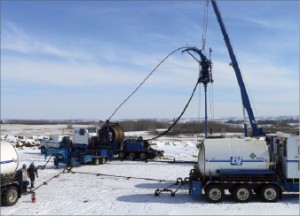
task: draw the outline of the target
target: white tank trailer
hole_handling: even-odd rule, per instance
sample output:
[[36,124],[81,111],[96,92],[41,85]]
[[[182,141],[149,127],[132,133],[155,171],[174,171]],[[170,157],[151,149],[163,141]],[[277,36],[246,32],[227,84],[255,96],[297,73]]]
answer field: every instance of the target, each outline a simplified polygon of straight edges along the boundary
[[[190,181],[189,190],[192,195],[196,197],[200,197],[204,194],[207,200],[214,203],[221,202],[224,197],[225,191],[227,189],[236,202],[249,202],[255,194],[264,202],[275,202],[280,199],[283,192],[299,192],[299,136],[284,134],[271,134],[266,137],[260,138],[247,138],[241,139],[237,138],[215,139],[207,139],[202,142],[199,147],[198,163],[190,172],[189,183]],[[277,149],[274,155],[274,149]]]
[[17,152],[15,146],[8,142],[3,140],[1,140],[1,160],[0,167],[1,175],[1,179],[5,178],[9,178],[14,177],[14,176],[19,164],[19,160]]
[[231,138],[227,139],[207,139],[201,144],[199,148],[198,161],[198,166],[201,176],[214,176],[218,175],[217,170],[227,169],[228,170],[232,169],[233,170],[237,169],[242,170],[268,170],[270,166],[270,157],[267,145],[265,140],[260,140],[253,138],[247,138],[243,139],[237,138]]
[[1,148],[1,159],[0,165],[1,181],[1,206],[11,206],[17,203],[18,199],[21,197],[22,191],[22,182],[19,181],[16,177],[16,171],[18,167],[19,163],[19,160],[18,155],[16,149],[14,145],[6,141],[1,140],[0,146]]

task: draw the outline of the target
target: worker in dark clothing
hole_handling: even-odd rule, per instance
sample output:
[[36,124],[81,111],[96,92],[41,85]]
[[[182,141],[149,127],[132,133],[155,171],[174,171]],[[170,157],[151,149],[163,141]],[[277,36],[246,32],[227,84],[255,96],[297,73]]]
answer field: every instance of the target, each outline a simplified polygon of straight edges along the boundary
[[32,162],[29,167],[27,171],[29,177],[31,181],[31,188],[35,187],[34,186],[35,178],[35,176],[38,177],[38,174],[37,169],[34,164],[33,162]]

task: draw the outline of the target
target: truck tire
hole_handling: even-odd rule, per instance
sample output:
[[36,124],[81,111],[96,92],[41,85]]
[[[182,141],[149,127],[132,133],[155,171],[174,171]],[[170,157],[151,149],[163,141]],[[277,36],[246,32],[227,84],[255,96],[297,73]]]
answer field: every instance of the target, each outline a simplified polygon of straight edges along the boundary
[[19,198],[18,190],[16,186],[13,186],[9,187],[7,191],[4,194],[3,200],[3,204],[6,206],[11,206],[16,204]]
[[131,152],[132,153],[129,153],[128,159],[130,160],[134,160],[135,158],[135,153]]
[[205,189],[205,196],[208,201],[214,203],[221,202],[223,200],[224,196],[224,190],[222,186],[217,184],[210,184],[212,185],[208,185]]
[[99,158],[94,158],[94,162],[93,160],[94,165],[99,165],[100,161],[99,163]]
[[119,152],[119,157],[121,160],[125,159],[126,155],[125,152]]
[[252,192],[251,188],[247,187],[249,186],[243,185],[239,185],[234,188],[233,192],[232,196],[233,195],[235,201],[237,202],[244,203],[249,202],[252,198]]
[[46,149],[43,145],[41,148],[41,152],[43,155],[44,153],[45,155]]
[[265,202],[277,202],[281,195],[281,192],[278,186],[269,184],[271,185],[266,185],[262,187],[259,194],[261,199]]
[[99,164],[105,164],[106,161],[104,157],[103,158],[99,158]]
[[139,156],[141,160],[146,160],[147,159],[147,155],[146,154],[142,152],[142,154],[141,152]]

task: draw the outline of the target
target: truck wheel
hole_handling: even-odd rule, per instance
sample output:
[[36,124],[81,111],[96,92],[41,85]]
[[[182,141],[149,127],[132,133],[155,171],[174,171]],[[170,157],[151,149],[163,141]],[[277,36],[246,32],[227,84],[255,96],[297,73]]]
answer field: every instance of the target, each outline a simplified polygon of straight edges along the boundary
[[279,190],[278,186],[274,185],[266,185],[261,188],[263,189],[261,189],[259,194],[261,199],[266,202],[277,202],[280,197],[281,193],[280,188]]
[[245,185],[240,185],[235,187],[233,192],[233,196],[236,202],[240,202],[242,203],[249,202],[251,200],[252,196],[252,190],[250,188]]
[[205,190],[205,196],[208,201],[214,203],[221,202],[224,196],[224,188],[223,190],[222,186],[216,184],[212,184],[208,186],[207,186]]
[[121,160],[125,159],[125,153],[123,152],[119,152],[119,157]]
[[41,152],[43,155],[44,153],[45,155],[46,149],[43,145],[41,148]]
[[140,153],[140,155],[139,156],[141,160],[146,160],[147,157],[145,153]]
[[94,158],[94,165],[99,165],[100,161],[99,163],[99,158]]
[[99,164],[104,164],[106,162],[105,159],[106,158],[99,158],[98,161],[99,159]]
[[17,202],[19,198],[18,190],[17,187],[13,186],[9,187],[4,196],[3,204],[7,206],[11,206],[17,203]]
[[135,158],[135,153],[131,152],[128,157],[130,161],[131,160],[134,160]]

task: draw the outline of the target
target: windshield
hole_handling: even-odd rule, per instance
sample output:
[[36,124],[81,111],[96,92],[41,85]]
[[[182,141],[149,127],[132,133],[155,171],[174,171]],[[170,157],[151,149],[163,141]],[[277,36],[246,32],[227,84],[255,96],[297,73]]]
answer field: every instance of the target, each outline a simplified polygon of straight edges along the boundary
[[94,127],[90,127],[92,128],[87,128],[88,132],[91,133],[96,133],[96,128]]

